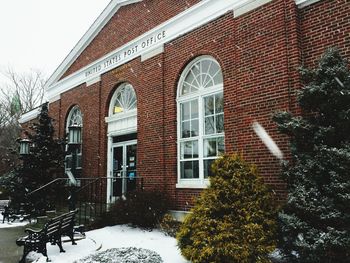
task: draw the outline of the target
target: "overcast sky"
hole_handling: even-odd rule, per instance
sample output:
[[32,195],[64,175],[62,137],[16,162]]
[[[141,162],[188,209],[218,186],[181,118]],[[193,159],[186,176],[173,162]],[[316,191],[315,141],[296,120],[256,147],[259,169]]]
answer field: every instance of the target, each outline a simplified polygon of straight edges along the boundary
[[[0,71],[3,71],[10,67],[17,72],[22,72],[27,71],[32,68],[41,70],[49,77],[59,65],[111,0],[3,0],[0,7]],[[0,76],[0,83],[4,81],[4,77]]]

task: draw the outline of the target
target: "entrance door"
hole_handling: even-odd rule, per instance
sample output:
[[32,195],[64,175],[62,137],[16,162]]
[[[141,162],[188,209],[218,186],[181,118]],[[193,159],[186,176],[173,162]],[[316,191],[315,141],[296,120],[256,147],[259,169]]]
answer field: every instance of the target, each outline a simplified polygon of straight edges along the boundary
[[135,140],[130,141],[114,144],[112,150],[113,154],[112,159],[112,177],[113,177],[111,186],[112,188],[111,190],[112,200],[114,200],[118,197],[125,195],[129,191],[136,189],[136,180],[137,172],[136,165],[137,161],[136,157],[137,149],[137,144]]

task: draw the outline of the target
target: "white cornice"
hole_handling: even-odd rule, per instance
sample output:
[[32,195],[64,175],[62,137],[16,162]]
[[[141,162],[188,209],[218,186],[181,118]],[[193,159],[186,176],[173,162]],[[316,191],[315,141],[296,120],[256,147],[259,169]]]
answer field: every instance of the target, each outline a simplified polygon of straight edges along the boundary
[[322,1],[320,0],[296,0],[296,5],[300,8],[302,8],[317,2]]
[[41,107],[37,107],[39,108],[36,108],[28,112],[23,114],[19,120],[19,123],[22,124],[35,119],[39,116],[41,109]]
[[64,60],[54,72],[50,77],[45,86],[47,87],[58,81],[58,80],[68,69],[78,57],[97,35],[107,23],[118,10],[123,6],[135,3],[142,1],[143,0],[111,0],[110,2],[100,15],[91,26],[75,46]]
[[[92,30],[95,34],[90,33],[87,37],[84,36],[82,40],[78,43],[81,47],[76,47],[56,71],[45,86],[47,93],[49,99],[69,90],[79,85],[90,81],[105,73],[138,57],[146,56],[156,50],[166,43],[171,41],[221,16],[230,11],[244,13],[242,10],[251,10],[271,1],[265,0],[204,0],[156,27],[97,60],[59,81],[58,77],[63,75],[68,66],[73,62],[87,45],[82,42],[85,37],[89,43],[113,15],[116,10],[123,4],[128,4],[142,0],[133,0],[129,1],[123,0],[121,1],[112,1],[99,18],[93,25],[96,29]],[[143,44],[152,39],[156,39],[159,36],[158,40],[152,42],[148,45],[143,47]],[[130,54],[124,53],[130,51]],[[99,23],[103,23],[102,27]]]

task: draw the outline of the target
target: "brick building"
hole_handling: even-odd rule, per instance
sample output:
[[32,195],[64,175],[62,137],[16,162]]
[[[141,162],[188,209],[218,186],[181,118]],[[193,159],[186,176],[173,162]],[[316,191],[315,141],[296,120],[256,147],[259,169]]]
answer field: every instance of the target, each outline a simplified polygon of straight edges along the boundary
[[[145,188],[156,188],[166,191],[173,200],[172,210],[183,211],[190,207],[194,196],[207,186],[210,163],[222,152],[242,152],[248,161],[255,163],[267,183],[273,185],[278,199],[283,199],[286,193],[284,183],[279,177],[279,162],[268,150],[252,130],[252,123],[257,120],[273,138],[286,156],[288,156],[288,138],[279,135],[271,118],[276,111],[285,110],[298,113],[294,94],[301,86],[297,68],[303,64],[311,67],[328,46],[338,46],[346,57],[350,57],[350,5],[349,0],[134,0],[112,0],[100,16],[49,79],[46,88],[51,115],[56,121],[57,136],[64,137],[69,125],[82,125],[82,144],[79,150],[79,165],[82,177],[143,177]],[[106,179],[106,201],[111,202],[119,194],[128,190],[125,186],[117,185]],[[22,123],[36,117],[38,112],[31,112],[23,116]]]

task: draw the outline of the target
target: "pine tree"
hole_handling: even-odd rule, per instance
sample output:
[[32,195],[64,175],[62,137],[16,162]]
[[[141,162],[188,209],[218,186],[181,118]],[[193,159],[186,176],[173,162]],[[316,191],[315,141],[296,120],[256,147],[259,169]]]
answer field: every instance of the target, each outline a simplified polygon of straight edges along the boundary
[[240,155],[235,154],[224,156],[215,161],[212,167],[214,176],[210,178],[210,186],[202,192],[190,214],[185,219],[177,236],[179,246],[183,255],[194,263],[209,263],[213,262],[228,263],[248,263],[255,262],[259,263],[270,262],[267,255],[275,249],[275,234],[277,213],[271,193],[258,175],[256,167],[245,162]]
[[301,75],[305,85],[298,95],[298,101],[303,114],[295,117],[286,112],[276,114],[275,119],[281,132],[290,136],[292,161],[284,163],[283,174],[287,182],[289,194],[286,206],[279,216],[281,232],[280,245],[290,262],[323,262],[336,263],[349,262],[350,254],[350,74],[347,61],[342,58],[340,52],[335,48],[329,48],[321,58],[316,69],[301,69]]
[[12,206],[16,208],[22,203],[28,203],[38,211],[47,209],[51,207],[56,197],[60,192],[58,188],[49,187],[31,195],[33,191],[46,184],[63,174],[64,160],[65,151],[64,150],[64,140],[60,139],[54,138],[54,131],[53,120],[48,113],[48,103],[42,105],[41,111],[38,117],[38,121],[34,123],[24,133],[30,140],[32,144],[29,155],[25,155],[21,157],[22,161],[8,176],[4,178],[2,182],[10,193]]

